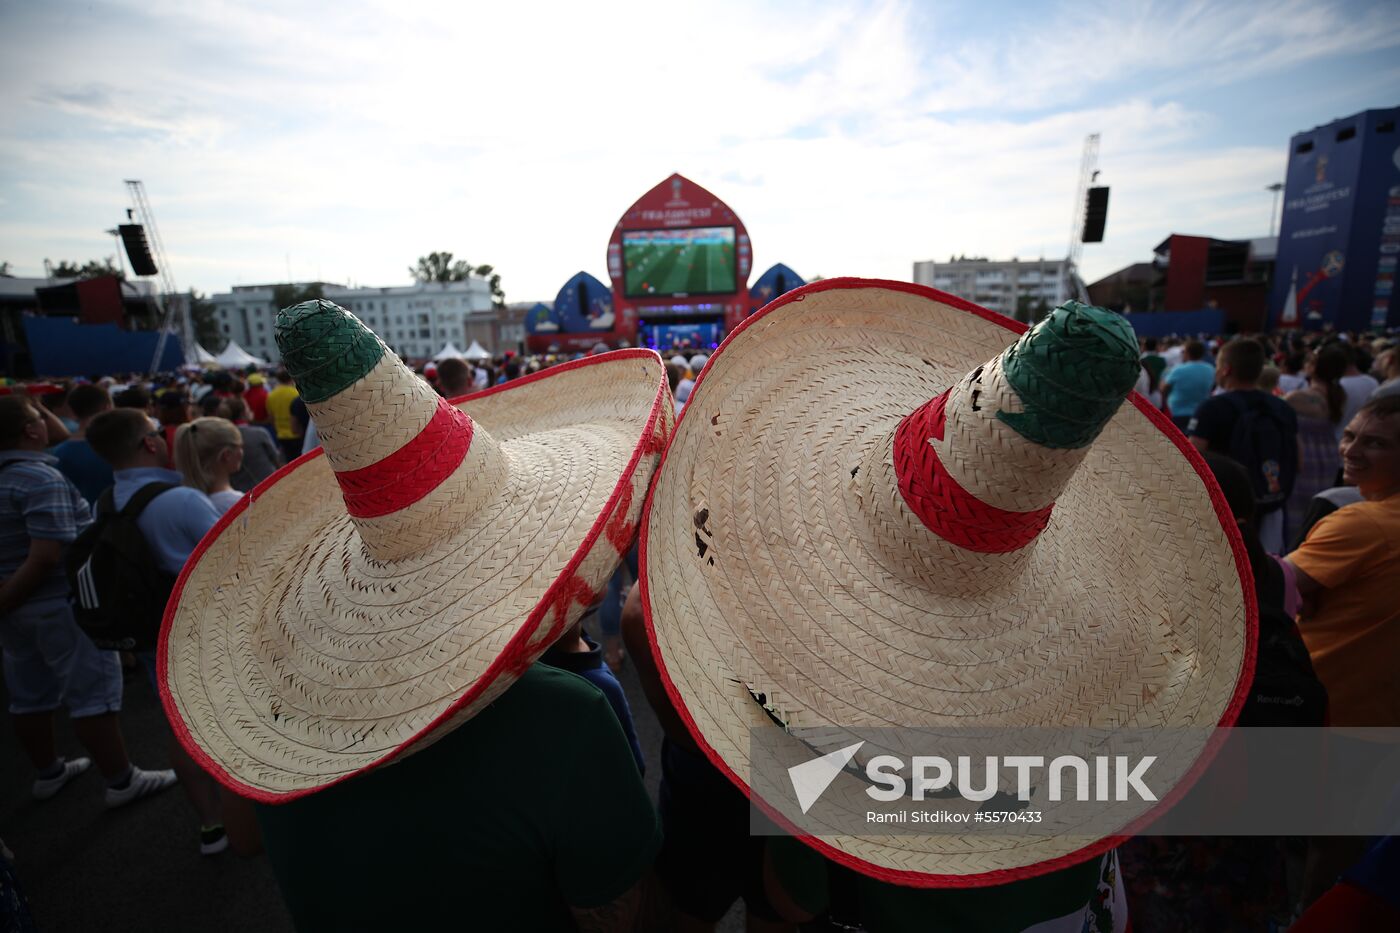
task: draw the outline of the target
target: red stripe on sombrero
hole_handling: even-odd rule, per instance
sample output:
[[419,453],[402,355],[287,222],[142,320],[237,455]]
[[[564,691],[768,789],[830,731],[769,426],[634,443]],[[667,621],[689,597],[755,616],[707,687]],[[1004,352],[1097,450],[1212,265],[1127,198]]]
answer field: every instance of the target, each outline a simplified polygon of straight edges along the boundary
[[943,440],[946,402],[949,393],[945,392],[913,412],[900,423],[894,439],[894,465],[902,498],[925,526],[949,542],[970,551],[985,553],[1005,553],[1017,550],[1030,543],[1048,525],[1053,505],[1029,512],[1006,511],[986,503],[960,486],[943,465],[929,439]]
[[469,416],[443,399],[439,399],[433,417],[418,435],[398,450],[377,462],[361,469],[336,473],[349,515],[360,518],[378,517],[398,511],[421,499],[439,486],[463,461],[470,447],[474,426]]

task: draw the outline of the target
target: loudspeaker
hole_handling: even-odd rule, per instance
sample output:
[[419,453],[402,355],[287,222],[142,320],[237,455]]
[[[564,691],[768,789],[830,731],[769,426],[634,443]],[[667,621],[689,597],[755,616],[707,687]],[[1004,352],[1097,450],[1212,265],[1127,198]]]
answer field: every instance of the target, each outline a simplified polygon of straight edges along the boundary
[[122,224],[118,229],[134,274],[138,276],[152,276],[157,274],[157,267],[151,254],[143,226],[139,224]]
[[1087,192],[1084,225],[1081,243],[1095,243],[1103,241],[1110,188],[1106,186],[1089,187]]

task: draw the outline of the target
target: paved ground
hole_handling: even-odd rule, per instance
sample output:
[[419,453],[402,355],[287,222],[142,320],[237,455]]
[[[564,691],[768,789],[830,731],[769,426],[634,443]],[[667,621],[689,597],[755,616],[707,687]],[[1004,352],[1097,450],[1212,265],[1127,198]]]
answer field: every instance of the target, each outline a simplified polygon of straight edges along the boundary
[[[279,933],[293,929],[265,857],[243,859],[229,853],[214,857],[199,856],[194,815],[178,789],[111,813],[103,807],[100,780],[94,770],[75,781],[52,800],[36,804],[28,792],[32,774],[8,724],[0,732],[0,836],[16,854],[16,868],[29,896],[38,928],[46,933],[138,931],[142,933],[252,931]],[[123,722],[132,759],[143,767],[166,767],[164,714],[143,675],[127,678]],[[621,678],[633,709],[639,738],[649,763],[647,783],[654,800],[659,778],[660,729],[629,666]],[[60,752],[71,756],[82,753],[65,721],[59,723]],[[726,933],[743,929],[738,905],[719,927]]]

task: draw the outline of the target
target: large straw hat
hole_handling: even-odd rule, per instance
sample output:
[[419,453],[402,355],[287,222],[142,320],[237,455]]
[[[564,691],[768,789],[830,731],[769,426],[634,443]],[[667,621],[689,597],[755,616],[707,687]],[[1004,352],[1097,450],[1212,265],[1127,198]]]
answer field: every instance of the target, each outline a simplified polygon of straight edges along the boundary
[[[1071,303],[1032,330],[951,296],[905,283],[837,279],[791,291],[743,323],[711,358],[690,397],[651,493],[642,526],[642,599],[656,658],[671,699],[708,757],[747,794],[752,784],[750,730],[903,726],[932,730],[960,727],[1090,726],[1110,730],[1184,727],[1181,772],[1169,775],[1179,795],[1208,756],[1210,727],[1235,721],[1252,669],[1255,612],[1249,573],[1237,529],[1199,454],[1138,395],[1121,407],[1140,371],[1136,340],[1121,316]],[[804,840],[825,855],[875,877],[911,886],[977,886],[1034,875],[1089,858],[1116,844],[1114,836],[854,835],[805,829]],[[786,810],[761,801],[783,823]]]
[[564,365],[452,403],[440,398],[352,315],[328,301],[314,301],[281,311],[275,328],[278,342],[324,445],[274,474],[226,514],[187,563],[168,605],[160,643],[160,686],[167,713],[186,749],[224,785],[251,799],[273,803],[301,796],[424,747],[476,713],[506,689],[598,596],[635,534],[642,503],[673,419],[664,366],[651,350],[628,350]]

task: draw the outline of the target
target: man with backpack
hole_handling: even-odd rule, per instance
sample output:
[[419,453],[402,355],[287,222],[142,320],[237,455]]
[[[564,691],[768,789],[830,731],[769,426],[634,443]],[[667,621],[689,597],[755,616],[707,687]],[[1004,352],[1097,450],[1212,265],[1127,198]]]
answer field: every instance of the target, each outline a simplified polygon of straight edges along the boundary
[[1200,403],[1186,430],[1198,450],[1224,455],[1240,463],[1246,470],[1254,490],[1261,543],[1269,554],[1279,554],[1284,550],[1283,529],[1284,507],[1295,484],[1299,462],[1297,415],[1287,403],[1257,388],[1266,359],[1263,346],[1253,339],[1238,338],[1223,346],[1216,365],[1217,383],[1223,391]]
[[[180,570],[203,536],[218,520],[219,512],[203,492],[182,484],[181,474],[163,467],[169,456],[163,430],[153,427],[144,413],[130,409],[116,409],[94,418],[85,435],[95,451],[113,467],[115,484],[96,504],[97,529],[77,544],[70,562],[80,621],[89,617],[90,630],[101,629],[132,649],[145,668],[153,690],[159,695],[155,649],[164,608]],[[217,786],[187,755],[172,735],[169,742],[172,764],[200,818],[200,852],[209,856],[227,848],[227,839],[220,821]]]
[[[56,417],[24,396],[0,396],[0,635],[11,718],[21,745],[38,773],[32,789],[35,799],[47,800],[91,766],[93,758],[106,782],[106,805],[120,806],[169,787],[177,779],[172,771],[147,771],[134,767],[128,759],[118,717],[122,696],[122,673],[115,651],[100,651],[78,627],[68,602],[69,590],[63,571],[64,550],[91,521],[89,507],[76,488],[55,468],[56,459],[45,452]],[[56,751],[53,713],[61,704],[68,708],[75,735],[92,756],[65,761]]]

